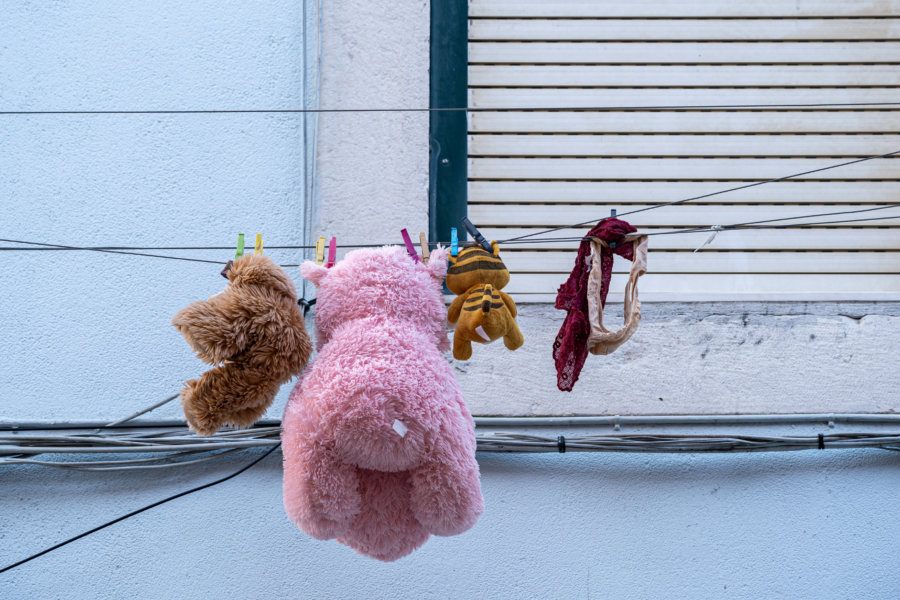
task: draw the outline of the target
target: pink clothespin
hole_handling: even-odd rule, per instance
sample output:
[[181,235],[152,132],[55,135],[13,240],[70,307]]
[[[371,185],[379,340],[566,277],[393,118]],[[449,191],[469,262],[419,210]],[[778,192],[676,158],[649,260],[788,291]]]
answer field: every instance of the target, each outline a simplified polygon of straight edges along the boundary
[[328,258],[325,264],[326,267],[329,268],[333,267],[336,261],[336,238],[334,235],[329,242]]
[[419,257],[417,252],[413,244],[410,236],[407,230],[405,228],[400,231],[402,236],[408,252],[415,262],[419,263]]

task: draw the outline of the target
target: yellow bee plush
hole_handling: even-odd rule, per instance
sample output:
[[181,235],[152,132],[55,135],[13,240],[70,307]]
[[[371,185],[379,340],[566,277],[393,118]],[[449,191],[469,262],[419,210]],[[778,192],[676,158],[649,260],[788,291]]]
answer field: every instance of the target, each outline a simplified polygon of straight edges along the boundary
[[524,338],[515,320],[517,313],[516,305],[511,297],[501,290],[510,280],[509,272],[499,257],[499,245],[493,240],[491,253],[478,246],[462,249],[456,257],[451,257],[445,285],[457,296],[449,307],[448,316],[449,323],[456,323],[453,347],[453,357],[459,360],[468,360],[472,354],[471,342],[489,343],[503,336],[505,347],[514,351],[524,343]]

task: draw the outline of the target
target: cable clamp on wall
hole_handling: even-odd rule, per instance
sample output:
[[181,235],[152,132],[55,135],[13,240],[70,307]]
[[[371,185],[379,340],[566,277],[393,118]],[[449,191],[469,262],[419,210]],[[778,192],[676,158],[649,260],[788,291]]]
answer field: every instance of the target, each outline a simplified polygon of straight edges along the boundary
[[559,454],[560,453],[565,453],[566,451],[566,445],[565,436],[563,435],[559,435],[557,439],[557,445]]

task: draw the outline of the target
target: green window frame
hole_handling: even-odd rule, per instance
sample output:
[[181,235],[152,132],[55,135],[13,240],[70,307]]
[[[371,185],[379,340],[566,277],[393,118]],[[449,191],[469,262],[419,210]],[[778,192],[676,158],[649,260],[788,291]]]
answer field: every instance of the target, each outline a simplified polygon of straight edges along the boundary
[[[430,135],[429,240],[449,240],[451,226],[457,228],[460,240],[466,239],[466,233],[459,222],[467,213],[467,112],[462,110],[430,112]],[[455,108],[466,107],[468,102],[468,0],[433,0],[431,4],[430,79],[430,108]]]

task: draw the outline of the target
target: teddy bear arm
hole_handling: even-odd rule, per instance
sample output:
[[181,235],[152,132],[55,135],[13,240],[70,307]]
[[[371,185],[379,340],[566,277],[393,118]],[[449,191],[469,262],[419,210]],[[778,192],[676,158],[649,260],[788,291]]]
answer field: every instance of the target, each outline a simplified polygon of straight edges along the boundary
[[232,305],[221,300],[222,296],[215,296],[209,300],[192,303],[177,313],[172,322],[201,359],[211,364],[220,363],[232,357],[242,350],[247,342],[243,324],[246,322],[246,317],[236,313]]
[[239,427],[249,427],[264,414],[274,399],[280,386],[279,382],[274,382],[261,377],[243,365],[229,362],[212,369],[203,374],[199,380],[190,380],[181,395],[184,413],[190,427],[201,435],[211,435],[223,425],[230,424]]

